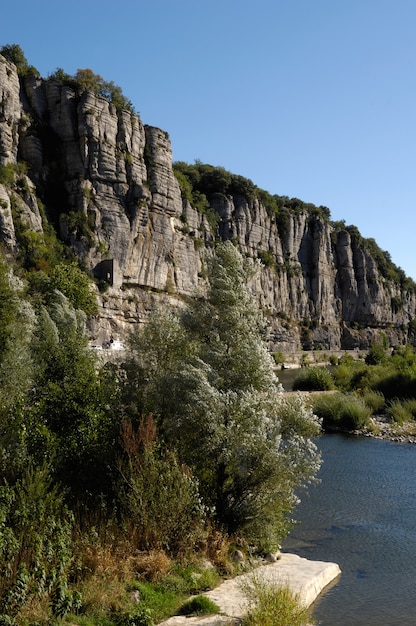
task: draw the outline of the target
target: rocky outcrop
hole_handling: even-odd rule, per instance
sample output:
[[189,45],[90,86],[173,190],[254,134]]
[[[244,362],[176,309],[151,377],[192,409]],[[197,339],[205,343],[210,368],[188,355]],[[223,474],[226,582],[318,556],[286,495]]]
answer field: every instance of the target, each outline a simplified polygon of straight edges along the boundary
[[[384,277],[368,250],[345,229],[336,227],[321,215],[305,210],[288,214],[285,228],[279,230],[275,214],[266,208],[257,196],[211,194],[210,203],[220,220],[215,228],[204,213],[183,197],[172,167],[172,153],[168,134],[161,129],[144,125],[138,115],[117,109],[105,99],[85,91],[81,93],[59,81],[30,76],[20,80],[15,67],[0,56],[0,165],[4,174],[0,180],[0,240],[11,255],[17,252],[16,224],[42,235],[46,220],[53,224],[62,238],[97,277],[108,284],[108,290],[100,295],[100,315],[91,321],[91,331],[95,338],[123,334],[130,324],[145,320],[148,313],[161,299],[180,305],[181,299],[203,284],[207,257],[213,254],[215,239],[233,239],[244,254],[259,263],[259,272],[250,284],[269,323],[271,348],[285,352],[313,348],[338,349],[365,348],[382,330],[392,344],[407,342],[409,324],[416,316],[415,293]],[[15,173],[12,183],[7,180],[6,171]]]

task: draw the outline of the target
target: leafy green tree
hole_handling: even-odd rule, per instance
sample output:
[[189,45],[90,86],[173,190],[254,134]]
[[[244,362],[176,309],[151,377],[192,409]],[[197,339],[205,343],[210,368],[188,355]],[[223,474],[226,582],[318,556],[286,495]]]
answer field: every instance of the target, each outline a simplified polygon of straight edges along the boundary
[[185,310],[177,315],[157,313],[157,318],[146,325],[142,334],[132,340],[132,348],[141,372],[141,410],[152,409],[158,417],[161,433],[197,475],[205,504],[214,508],[218,522],[230,533],[244,532],[246,536],[264,546],[275,545],[288,529],[287,514],[295,504],[294,489],[310,479],[319,466],[319,454],[309,438],[319,432],[318,420],[299,400],[294,410],[282,403],[281,393],[273,369],[274,365],[261,336],[263,325],[259,310],[246,285],[251,272],[235,247],[230,242],[218,245],[211,263],[207,293],[191,300]]
[[95,354],[87,348],[87,339],[85,333],[85,314],[74,310],[63,295],[57,292],[48,307],[41,308],[33,341],[34,377],[32,397],[32,420],[38,426],[32,453],[36,458],[39,453],[48,455],[55,468],[55,476],[69,487],[72,493],[83,497],[89,494],[94,498],[109,489],[108,467],[114,459],[114,450],[118,428],[108,407],[112,405],[113,388],[111,382],[102,378]]
[[61,68],[57,68],[56,70],[49,78],[60,82],[80,92],[85,91],[89,91],[104,98],[115,106],[119,110],[125,109],[133,113],[135,112],[132,103],[123,93],[121,88],[112,81],[106,81],[99,75],[89,68],[82,69],[78,69],[75,75],[72,76],[68,74]]
[[381,342],[375,341],[370,344],[371,345],[367,355],[366,354],[365,363],[368,365],[379,365],[387,362],[387,353]]
[[64,294],[75,309],[79,309],[83,311],[88,315],[96,313],[98,308],[95,294],[92,289],[92,283],[87,274],[83,272],[75,261],[71,262],[62,262],[55,266],[50,275],[51,282],[50,286],[58,290]]
[[13,481],[27,463],[28,457],[27,443],[28,437],[25,410],[27,406],[28,396],[33,380],[33,365],[31,355],[31,343],[36,321],[35,312],[29,303],[24,298],[24,285],[2,261],[0,267],[0,330],[1,338],[0,361],[0,483],[5,480]]
[[19,45],[15,44],[7,44],[0,49],[0,54],[10,62],[16,65],[17,70],[20,76],[25,76],[31,74],[39,75],[38,71],[34,67],[29,65],[22,49]]
[[10,336],[11,328],[12,324],[16,317],[18,308],[16,295],[10,284],[10,272],[8,267],[4,260],[0,257],[0,361],[6,349],[7,343]]
[[0,490],[0,623],[16,623],[2,620],[20,614],[35,598],[50,605],[55,615],[62,615],[76,604],[76,597],[67,591],[69,570],[73,558],[72,549],[72,516],[63,504],[63,498],[57,486],[53,483],[46,467],[33,467],[29,465],[13,486],[6,483]]

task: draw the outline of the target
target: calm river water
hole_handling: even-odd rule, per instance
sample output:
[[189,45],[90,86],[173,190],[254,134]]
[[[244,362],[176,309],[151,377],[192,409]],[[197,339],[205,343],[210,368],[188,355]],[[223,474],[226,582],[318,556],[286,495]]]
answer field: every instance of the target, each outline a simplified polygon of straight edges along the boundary
[[319,474],[320,484],[309,489],[309,495],[301,495],[302,501],[293,515],[299,522],[282,548],[309,559],[338,562],[342,571],[341,577],[315,602],[313,615],[321,626],[416,626],[416,445],[396,443],[361,437],[351,437],[333,434],[321,437],[318,442],[323,458],[323,464]]

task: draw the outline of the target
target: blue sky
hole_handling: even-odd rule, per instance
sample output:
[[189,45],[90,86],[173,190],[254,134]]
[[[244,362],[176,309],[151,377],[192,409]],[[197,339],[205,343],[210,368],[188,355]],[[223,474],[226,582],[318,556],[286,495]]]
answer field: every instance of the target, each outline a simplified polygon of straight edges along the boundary
[[59,67],[71,74],[86,67],[120,86],[145,123],[161,127],[170,134],[174,159],[193,163],[196,158],[247,177],[271,193],[293,197],[330,208],[332,219],[356,225],[364,237],[373,237],[381,248],[390,252],[393,262],[416,280],[416,36],[416,1],[412,0],[126,0],[119,2],[104,0],[14,0],[1,9],[0,45],[19,43],[29,61],[45,77]]

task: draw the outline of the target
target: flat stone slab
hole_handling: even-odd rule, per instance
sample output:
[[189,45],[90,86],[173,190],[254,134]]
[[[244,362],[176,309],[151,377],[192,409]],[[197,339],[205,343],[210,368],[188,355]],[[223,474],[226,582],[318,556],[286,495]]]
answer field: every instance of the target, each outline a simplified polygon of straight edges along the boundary
[[216,588],[203,594],[209,598],[220,607],[221,614],[201,617],[193,617],[175,616],[163,622],[160,626],[214,626],[238,624],[240,619],[248,612],[248,601],[244,592],[244,586],[250,583],[250,578],[254,576],[257,581],[272,585],[289,587],[300,599],[306,606],[310,606],[329,583],[333,582],[342,572],[336,563],[317,561],[311,561],[294,554],[282,553],[278,561],[258,567],[251,573],[242,575],[225,581]]

